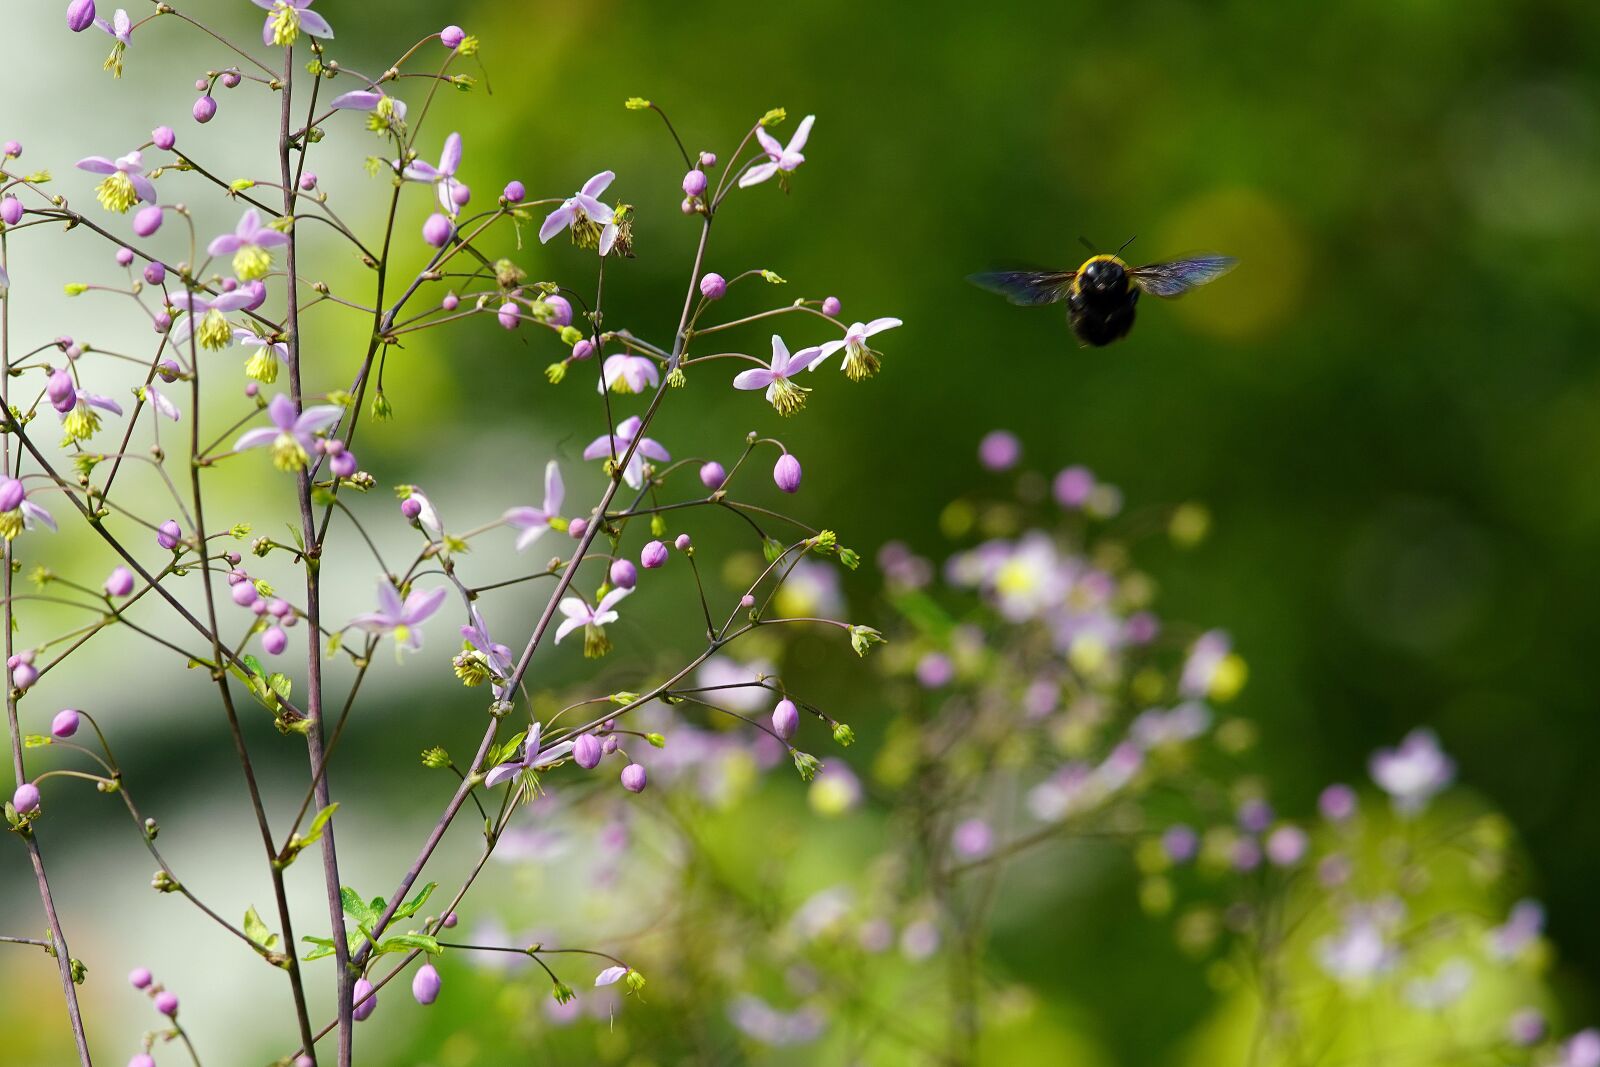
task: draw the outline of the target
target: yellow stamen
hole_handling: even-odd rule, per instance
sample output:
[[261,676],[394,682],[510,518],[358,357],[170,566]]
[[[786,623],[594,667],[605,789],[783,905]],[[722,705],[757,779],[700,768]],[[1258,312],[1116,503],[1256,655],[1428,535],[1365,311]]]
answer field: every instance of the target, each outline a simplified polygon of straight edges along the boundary
[[245,372],[248,377],[266,384],[274,383],[278,375],[279,363],[274,349],[269,345],[260,347],[257,351],[247,362]]
[[299,35],[301,22],[299,11],[283,0],[279,0],[270,16],[273,33],[273,45],[278,46],[289,46],[295,43]]
[[809,392],[808,388],[799,386],[788,379],[775,379],[770,388],[769,399],[779,414],[785,416],[791,415],[803,408],[806,399],[805,394]]
[[24,527],[24,522],[20,508],[0,513],[0,534],[7,543],[21,533]]
[[96,196],[98,201],[105,209],[125,214],[138,200],[137,192],[129,176],[125,173],[119,171],[105,177],[96,188]]
[[63,428],[68,442],[85,440],[94,434],[100,427],[100,418],[97,411],[88,405],[80,402],[63,420]]
[[[297,438],[289,433],[282,433],[275,440],[270,449],[274,466],[281,471],[290,472],[302,470],[306,467],[309,457]],[[398,639],[402,627],[395,631]]]
[[215,351],[225,348],[231,341],[233,333],[232,328],[222,313],[214,309],[209,309],[204,314],[195,330],[195,335],[202,347]]
[[271,255],[267,250],[255,245],[244,245],[236,252],[233,259],[234,272],[241,281],[250,281],[263,277],[269,272],[271,265]]

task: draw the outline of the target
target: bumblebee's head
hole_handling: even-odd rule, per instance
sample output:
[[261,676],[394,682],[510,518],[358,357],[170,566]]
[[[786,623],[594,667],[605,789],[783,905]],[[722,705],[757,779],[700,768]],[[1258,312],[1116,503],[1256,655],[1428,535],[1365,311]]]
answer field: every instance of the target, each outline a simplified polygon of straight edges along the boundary
[[1113,257],[1097,258],[1088,261],[1080,272],[1080,284],[1082,288],[1099,293],[1119,294],[1125,291],[1127,286],[1127,276],[1123,265]]

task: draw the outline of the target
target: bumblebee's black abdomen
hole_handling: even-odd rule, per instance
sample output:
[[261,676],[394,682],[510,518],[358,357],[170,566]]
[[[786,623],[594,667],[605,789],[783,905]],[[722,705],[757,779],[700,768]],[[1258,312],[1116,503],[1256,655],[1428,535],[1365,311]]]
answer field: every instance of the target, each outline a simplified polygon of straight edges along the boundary
[[1135,287],[1109,300],[1107,294],[1077,293],[1068,299],[1068,321],[1080,342],[1089,346],[1105,346],[1125,336],[1133,325],[1139,292]]

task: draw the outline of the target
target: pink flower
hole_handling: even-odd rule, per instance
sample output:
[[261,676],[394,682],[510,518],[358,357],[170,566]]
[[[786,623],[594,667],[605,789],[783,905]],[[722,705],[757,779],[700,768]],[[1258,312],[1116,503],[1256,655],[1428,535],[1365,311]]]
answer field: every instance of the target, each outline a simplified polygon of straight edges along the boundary
[[750,168],[739,180],[739,187],[746,188],[766,181],[775,175],[794,171],[806,159],[801,152],[807,141],[814,122],[814,115],[808,115],[800,123],[787,145],[782,145],[762,127],[757,127],[756,136],[769,161]]
[[539,236],[541,243],[546,243],[565,228],[573,232],[573,241],[583,247],[597,247],[601,257],[608,254],[617,236],[614,209],[598,199],[615,178],[614,172],[607,170],[592,176],[580,190],[549,214],[541,225]]
[[255,5],[268,11],[263,27],[262,36],[264,44],[271,46],[289,46],[294,44],[302,30],[312,36],[331,40],[334,36],[332,28],[322,16],[308,9],[314,0],[251,0]]
[[428,592],[414,590],[402,602],[398,591],[389,580],[380,580],[378,588],[379,610],[361,615],[352,620],[351,625],[369,633],[392,634],[398,646],[415,651],[422,647],[422,635],[420,624],[437,612],[447,594],[447,589],[441,588]]
[[[584,450],[583,458],[588,460],[616,458],[620,460],[641,430],[642,420],[637,416],[632,416],[617,426],[615,435],[600,435]],[[632,457],[623,471],[624,482],[634,489],[643,487],[644,459],[666,462],[670,461],[670,456],[665,448],[651,438],[641,437]]]
[[733,388],[741,390],[766,389],[766,398],[781,415],[790,415],[803,408],[808,390],[793,383],[790,378],[809,367],[816,360],[822,357],[824,350],[820,347],[807,348],[791,356],[781,337],[775,334],[772,338],[772,358],[768,367],[749,370],[740,373],[733,379]]
[[646,357],[634,355],[619,354],[608,357],[603,364],[602,382],[597,384],[597,391],[603,392],[608,388],[620,394],[642,394],[649,387],[659,387],[659,372],[654,361]]
[[516,550],[521,551],[533,544],[546,530],[552,528],[554,520],[558,518],[564,499],[564,484],[556,461],[552,460],[547,463],[545,474],[545,489],[543,507],[537,508],[528,506],[514,507],[504,512],[503,521],[521,532],[515,544]]
[[866,324],[856,322],[850,326],[844,339],[824,343],[821,347],[821,356],[812,364],[812,369],[819,367],[830,357],[841,349],[846,350],[841,367],[852,380],[859,380],[876,373],[880,365],[879,354],[868,345],[867,339],[876,334],[902,325],[902,320],[890,317],[883,317]]
[[558,607],[565,618],[558,628],[554,639],[556,644],[577,628],[589,626],[600,627],[618,620],[619,615],[615,609],[616,605],[634,590],[624,588],[613,588],[592,608],[581,597],[568,597],[561,600]]
[[269,445],[274,464],[279,470],[288,471],[305,469],[315,445],[315,435],[338,422],[344,410],[336,405],[313,406],[296,415],[292,399],[286,394],[277,394],[268,405],[267,411],[273,425],[247,431],[235,442],[234,451],[240,451]]

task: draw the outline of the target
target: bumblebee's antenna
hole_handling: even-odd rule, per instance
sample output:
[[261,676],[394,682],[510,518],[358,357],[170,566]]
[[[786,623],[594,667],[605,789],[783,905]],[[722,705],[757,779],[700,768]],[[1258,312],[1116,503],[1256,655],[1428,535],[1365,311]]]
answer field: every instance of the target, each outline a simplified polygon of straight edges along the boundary
[[1087,239],[1087,238],[1080,235],[1078,239],[1091,253],[1098,253],[1098,247]]
[[1117,251],[1118,256],[1135,240],[1137,235],[1130,236]]

